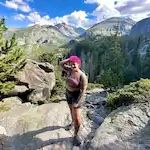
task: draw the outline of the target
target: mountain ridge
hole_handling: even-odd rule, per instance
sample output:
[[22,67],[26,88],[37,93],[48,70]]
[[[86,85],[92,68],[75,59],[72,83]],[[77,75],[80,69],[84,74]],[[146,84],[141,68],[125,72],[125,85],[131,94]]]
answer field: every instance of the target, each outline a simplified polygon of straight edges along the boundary
[[84,37],[97,36],[97,35],[104,36],[109,36],[114,33],[118,30],[120,35],[122,36],[123,35],[129,35],[130,31],[132,27],[135,23],[136,22],[129,18],[117,17],[113,17],[109,18],[105,20],[95,24],[90,28],[82,35],[80,36],[84,38]]

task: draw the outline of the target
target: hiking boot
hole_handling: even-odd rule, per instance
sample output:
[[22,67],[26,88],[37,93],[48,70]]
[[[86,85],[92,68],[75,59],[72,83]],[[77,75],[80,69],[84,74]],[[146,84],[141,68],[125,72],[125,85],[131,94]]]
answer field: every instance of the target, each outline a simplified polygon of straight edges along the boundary
[[74,136],[73,143],[74,146],[80,146],[82,141],[80,137],[79,139],[79,136]]

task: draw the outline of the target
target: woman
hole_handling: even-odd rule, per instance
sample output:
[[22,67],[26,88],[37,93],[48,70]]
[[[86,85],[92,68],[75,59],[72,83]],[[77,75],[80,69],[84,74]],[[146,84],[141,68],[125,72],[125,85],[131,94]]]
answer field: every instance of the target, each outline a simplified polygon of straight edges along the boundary
[[80,108],[82,103],[84,99],[84,95],[86,91],[87,85],[88,83],[86,75],[80,70],[81,65],[81,61],[79,57],[75,56],[72,56],[60,62],[61,67],[62,67],[66,74],[66,97],[70,110],[72,119],[72,123],[68,126],[71,127],[73,124],[74,126],[75,131],[74,134],[74,139],[73,144],[76,145],[80,145],[81,143],[81,142],[77,134],[78,134],[79,129],[81,125],[81,115]]

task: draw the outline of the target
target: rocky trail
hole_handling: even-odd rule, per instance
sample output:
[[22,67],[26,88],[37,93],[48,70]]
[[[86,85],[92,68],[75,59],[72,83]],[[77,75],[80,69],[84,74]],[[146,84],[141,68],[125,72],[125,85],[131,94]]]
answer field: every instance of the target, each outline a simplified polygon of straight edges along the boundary
[[150,126],[150,107],[149,98],[143,103],[132,104],[128,106],[123,106],[111,112],[106,109],[106,92],[100,89],[94,90],[87,93],[84,107],[82,109],[82,116],[83,124],[79,132],[79,135],[82,139],[82,143],[79,148],[72,145],[73,137],[73,130],[69,131],[66,131],[65,128],[71,121],[71,117],[69,111],[66,101],[61,101],[58,103],[52,103],[40,105],[41,106],[29,103],[22,103],[18,97],[13,97],[5,98],[0,104],[0,150],[150,150],[150,136],[149,132]]
[[[71,118],[69,113],[69,109],[66,102],[62,101],[58,103],[54,103],[44,104],[39,106],[28,103],[22,103],[18,97],[12,97],[3,99],[3,102],[0,102],[0,135],[1,133],[0,140],[0,149],[3,150],[72,150],[87,149],[89,142],[94,135],[96,128],[104,121],[103,117],[106,116],[106,112],[104,108],[100,108],[104,105],[105,98],[97,96],[103,92],[100,91],[96,91],[87,94],[86,103],[82,110],[82,114],[83,124],[79,133],[80,137],[84,140],[80,147],[76,147],[72,145],[73,135],[73,130],[69,131],[65,131],[65,127],[71,122]],[[97,110],[102,110],[100,111]]]

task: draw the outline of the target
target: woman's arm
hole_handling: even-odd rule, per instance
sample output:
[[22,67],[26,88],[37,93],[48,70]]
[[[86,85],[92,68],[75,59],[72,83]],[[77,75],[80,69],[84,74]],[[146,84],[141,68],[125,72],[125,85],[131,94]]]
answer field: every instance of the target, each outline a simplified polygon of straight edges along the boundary
[[83,96],[85,95],[88,84],[88,80],[86,75],[85,74],[81,75],[81,79],[82,85],[80,94],[77,101],[79,102],[76,104],[74,104],[74,107],[79,107],[82,103],[85,97]]
[[66,64],[69,62],[69,59],[66,59],[64,60],[59,63],[61,67],[62,67],[64,71],[67,71],[72,67]]

